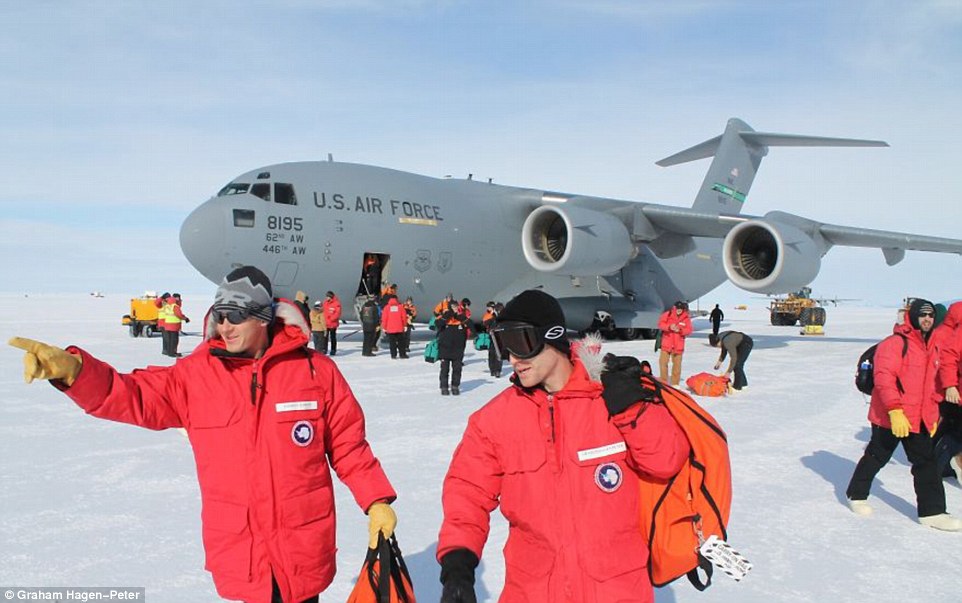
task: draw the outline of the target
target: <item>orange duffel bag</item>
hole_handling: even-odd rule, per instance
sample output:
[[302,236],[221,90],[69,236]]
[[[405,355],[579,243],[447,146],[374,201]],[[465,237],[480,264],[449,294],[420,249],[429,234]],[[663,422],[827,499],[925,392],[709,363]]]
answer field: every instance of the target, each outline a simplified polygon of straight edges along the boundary
[[684,392],[664,385],[650,377],[642,376],[643,386],[652,391],[652,399],[663,404],[684,432],[691,446],[690,456],[677,475],[667,480],[640,474],[641,530],[647,536],[650,553],[649,573],[652,584],[659,588],[684,575],[700,591],[711,585],[714,564],[701,553],[701,547],[710,537],[726,541],[732,497],[731,466],[726,434],[716,420]]
[[685,382],[687,387],[696,395],[714,397],[726,395],[728,390],[730,379],[726,376],[720,376],[706,372],[702,372],[691,376]]
[[346,603],[416,603],[411,579],[394,536],[387,540],[380,534],[377,548],[369,549],[357,581]]

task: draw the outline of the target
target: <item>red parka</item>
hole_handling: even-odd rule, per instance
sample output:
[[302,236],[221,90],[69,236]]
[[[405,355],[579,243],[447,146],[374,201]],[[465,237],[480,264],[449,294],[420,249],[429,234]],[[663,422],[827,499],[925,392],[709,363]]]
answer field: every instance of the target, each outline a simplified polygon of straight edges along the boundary
[[396,297],[391,297],[382,309],[381,318],[381,326],[384,333],[391,334],[396,334],[405,332],[407,324],[407,314],[402,304],[398,301]]
[[171,367],[151,367],[123,375],[78,348],[68,349],[83,356],[82,370],[66,394],[91,415],[154,429],[186,427],[194,453],[202,501],[203,537],[207,570],[211,572],[219,595],[227,599],[263,603],[271,601],[272,571],[285,601],[300,601],[324,591],[335,575],[335,509],[330,467],[348,487],[362,511],[380,499],[391,501],[396,495],[366,441],[363,412],[334,362],[306,346],[308,330],[301,314],[290,302],[281,302],[272,329],[272,343],[260,359],[225,356],[223,340],[210,338]]
[[944,399],[945,391],[949,386],[958,388],[962,377],[962,325],[962,302],[956,302],[950,306],[943,321],[932,334],[933,346],[939,352],[939,367],[936,380],[936,398],[939,402]]
[[[921,433],[920,423],[924,423],[929,430],[936,426],[939,415],[938,403],[935,399],[935,375],[938,368],[938,354],[934,353],[929,342],[924,340],[921,332],[908,324],[897,324],[893,329],[893,334],[879,343],[875,353],[874,382],[868,418],[871,423],[887,429],[891,429],[889,410],[902,409],[911,426],[911,433]],[[908,344],[904,357],[902,353],[906,339]]]
[[[683,310],[680,315],[676,313],[676,308],[672,307],[661,315],[659,319],[658,326],[662,333],[661,345],[661,349],[669,353],[676,354],[680,354],[684,352],[685,342],[685,338],[692,333],[693,329],[690,316],[687,310]],[[678,331],[676,332],[671,330],[671,325],[677,325]]]
[[336,295],[331,298],[326,299],[323,303],[323,308],[327,329],[335,329],[338,327],[342,312],[341,304]]
[[633,427],[630,423],[639,408],[635,406],[610,421],[601,393],[603,386],[590,380],[581,362],[576,359],[573,373],[563,390],[552,395],[539,388],[528,390],[514,384],[473,414],[452,460],[443,485],[443,519],[437,551],[438,560],[453,549],[467,548],[480,558],[489,533],[489,514],[499,505],[510,526],[505,551],[506,578],[500,601],[612,603],[618,601],[652,601],[653,595],[646,567],[648,555],[646,540],[639,527],[639,472],[667,479],[679,470],[690,450],[686,437],[662,405],[649,405]]

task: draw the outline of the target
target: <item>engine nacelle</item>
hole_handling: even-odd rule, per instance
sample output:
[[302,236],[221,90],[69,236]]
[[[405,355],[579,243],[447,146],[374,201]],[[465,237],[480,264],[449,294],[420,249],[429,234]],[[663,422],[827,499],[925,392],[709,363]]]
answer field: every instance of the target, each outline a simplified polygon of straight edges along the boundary
[[616,217],[606,213],[573,206],[561,206],[545,205],[534,210],[525,221],[522,230],[522,244],[525,258],[534,269],[544,272],[575,276],[607,275],[618,271],[628,263],[635,251],[627,228],[623,222]]
[[788,224],[751,219],[736,226],[726,236],[723,246],[723,261],[726,274],[732,283],[745,290],[762,293],[782,293],[797,290],[813,281],[819,271],[822,252],[814,240],[796,227]]

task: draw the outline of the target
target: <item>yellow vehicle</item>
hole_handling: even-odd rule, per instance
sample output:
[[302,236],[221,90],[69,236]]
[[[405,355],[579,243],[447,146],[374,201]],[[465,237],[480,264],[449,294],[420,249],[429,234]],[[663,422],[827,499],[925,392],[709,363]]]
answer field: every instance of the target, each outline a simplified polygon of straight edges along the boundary
[[143,336],[148,338],[159,331],[157,323],[159,309],[156,304],[157,294],[149,291],[140,297],[130,299],[130,314],[124,315],[122,319],[122,324],[129,327],[130,337],[136,337]]
[[820,301],[811,297],[811,288],[804,287],[798,291],[790,294],[786,297],[773,299],[770,304],[770,316],[771,324],[777,326],[792,326],[797,323],[804,327],[811,325],[824,325],[826,320],[826,309],[821,305]]

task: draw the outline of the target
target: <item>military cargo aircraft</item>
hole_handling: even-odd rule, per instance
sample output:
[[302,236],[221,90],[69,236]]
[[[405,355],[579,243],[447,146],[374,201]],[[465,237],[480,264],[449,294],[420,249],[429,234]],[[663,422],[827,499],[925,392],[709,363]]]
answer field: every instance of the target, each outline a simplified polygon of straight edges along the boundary
[[430,319],[430,309],[449,292],[481,304],[489,300],[505,301],[526,288],[542,288],[560,299],[571,329],[610,328],[626,340],[656,326],[659,315],[676,300],[695,300],[728,280],[748,291],[767,294],[795,291],[811,282],[819,272],[821,258],[834,245],[880,248],[889,266],[902,260],[906,250],[962,254],[962,240],[826,224],[777,210],[760,217],[741,213],[762,158],[772,146],[888,146],[886,142],[759,132],[733,117],[721,135],[657,162],[664,167],[714,156],[691,208],[500,185],[469,179],[435,178],[373,166],[329,161],[282,163],[242,173],[192,212],[181,226],[180,239],[184,255],[204,276],[217,284],[233,267],[252,263],[272,277],[276,295],[290,297],[300,289],[316,299],[331,289],[344,301],[377,294],[383,283],[397,283],[400,297],[410,296],[421,309],[419,320]]

